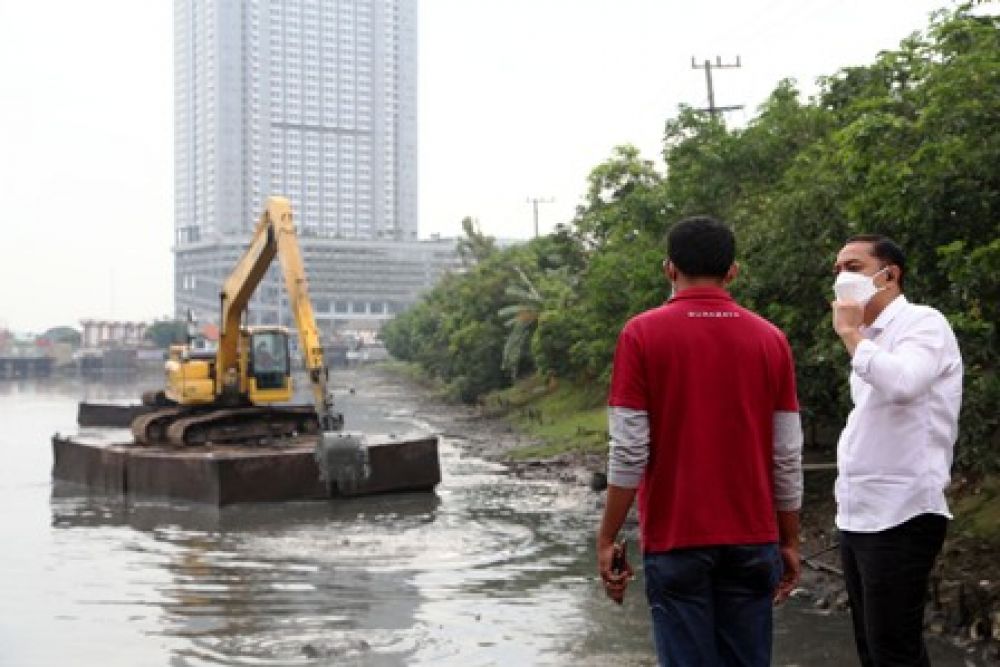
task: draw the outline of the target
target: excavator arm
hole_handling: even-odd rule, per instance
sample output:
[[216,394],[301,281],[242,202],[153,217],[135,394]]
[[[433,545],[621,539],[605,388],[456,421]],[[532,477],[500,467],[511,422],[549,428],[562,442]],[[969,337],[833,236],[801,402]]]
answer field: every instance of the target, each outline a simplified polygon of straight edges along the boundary
[[328,369],[325,363],[324,354],[309,295],[303,260],[295,232],[290,205],[287,199],[272,196],[268,201],[264,215],[271,218],[271,228],[275,230],[279,262],[283,272],[290,305],[298,329],[305,367],[309,375],[314,400],[322,431],[337,430],[342,427],[342,416],[334,411],[328,388]]
[[[256,226],[250,244],[224,282],[220,295],[220,335],[216,359],[216,394],[221,395],[226,387],[238,381],[240,357],[239,348],[241,320],[251,296],[264,277],[277,252],[277,245],[272,213],[271,198]],[[291,220],[290,208],[285,199],[285,208]]]
[[239,358],[240,322],[252,294],[262,280],[271,263],[277,254],[283,272],[290,305],[295,318],[300,338],[300,345],[311,384],[313,399],[322,430],[338,430],[342,425],[342,417],[334,411],[328,388],[328,373],[309,295],[303,260],[296,236],[290,202],[284,197],[269,197],[249,245],[224,283],[221,293],[220,339],[216,360],[216,379],[218,394],[223,394],[239,381]]

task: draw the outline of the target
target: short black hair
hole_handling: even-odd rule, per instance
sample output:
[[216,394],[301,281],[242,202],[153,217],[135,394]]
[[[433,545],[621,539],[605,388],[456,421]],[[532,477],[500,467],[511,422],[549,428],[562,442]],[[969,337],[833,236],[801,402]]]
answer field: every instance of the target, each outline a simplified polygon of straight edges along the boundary
[[707,277],[724,278],[735,260],[736,242],[732,230],[725,224],[711,216],[701,215],[686,218],[676,223],[667,233],[667,254],[669,259],[680,272],[691,278]]
[[859,234],[849,238],[845,243],[867,243],[871,245],[871,254],[885,265],[896,265],[899,269],[899,274],[895,278],[901,291],[903,288],[906,265],[905,254],[900,246],[890,238],[880,234]]

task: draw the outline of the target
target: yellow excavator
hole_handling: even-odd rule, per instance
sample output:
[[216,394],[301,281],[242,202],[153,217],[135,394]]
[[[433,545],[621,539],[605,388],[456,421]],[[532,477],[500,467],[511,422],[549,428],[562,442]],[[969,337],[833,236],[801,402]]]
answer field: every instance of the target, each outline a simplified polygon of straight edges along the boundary
[[[143,394],[143,403],[153,409],[132,421],[132,430],[136,443],[182,445],[267,443],[276,439],[342,430],[344,417],[335,411],[328,387],[328,372],[309,296],[304,266],[295,231],[290,203],[285,197],[269,197],[249,245],[225,281],[221,292],[220,337],[215,352],[198,351],[191,344],[170,346],[166,365],[166,388]],[[278,326],[245,327],[241,324],[251,297],[277,255],[281,266],[313,395],[313,405],[285,405],[293,396],[288,329]]]

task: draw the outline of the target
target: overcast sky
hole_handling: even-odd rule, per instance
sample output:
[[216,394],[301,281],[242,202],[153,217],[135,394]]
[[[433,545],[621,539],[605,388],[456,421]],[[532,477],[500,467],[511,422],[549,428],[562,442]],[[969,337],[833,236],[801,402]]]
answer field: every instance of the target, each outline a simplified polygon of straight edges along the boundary
[[[541,233],[571,218],[585,188],[587,174],[620,144],[630,143],[659,163],[663,122],[675,114],[678,104],[707,105],[704,71],[692,69],[691,58],[731,61],[740,56],[742,68],[714,71],[717,105],[744,104],[746,110],[728,115],[730,122],[745,123],[782,77],[796,78],[805,92],[813,92],[815,79],[848,65],[865,64],[915,30],[925,27],[929,13],[952,0],[723,0],[701,3],[666,0],[419,0],[419,204],[421,236],[458,234],[463,216],[477,217],[487,234],[524,239],[534,232],[529,196],[554,200],[538,207]],[[0,191],[3,207],[0,268],[0,326],[38,331],[56,324],[78,325],[80,318],[152,319],[172,312],[172,2],[165,0],[53,0],[49,2],[0,1]]]

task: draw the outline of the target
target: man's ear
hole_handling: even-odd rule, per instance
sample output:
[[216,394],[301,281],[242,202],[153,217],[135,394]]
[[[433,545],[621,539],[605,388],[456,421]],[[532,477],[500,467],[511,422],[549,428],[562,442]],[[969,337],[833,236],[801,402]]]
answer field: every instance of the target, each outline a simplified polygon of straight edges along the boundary
[[894,265],[888,265],[886,268],[884,280],[886,284],[891,283],[896,283],[897,288],[898,286],[899,269]]
[[678,272],[676,268],[672,262],[668,260],[664,267],[664,274],[668,280],[672,283],[676,282],[678,278]]
[[723,284],[726,285],[730,284],[731,282],[735,280],[739,273],[740,267],[738,262],[734,262],[730,267],[725,276],[723,280]]

